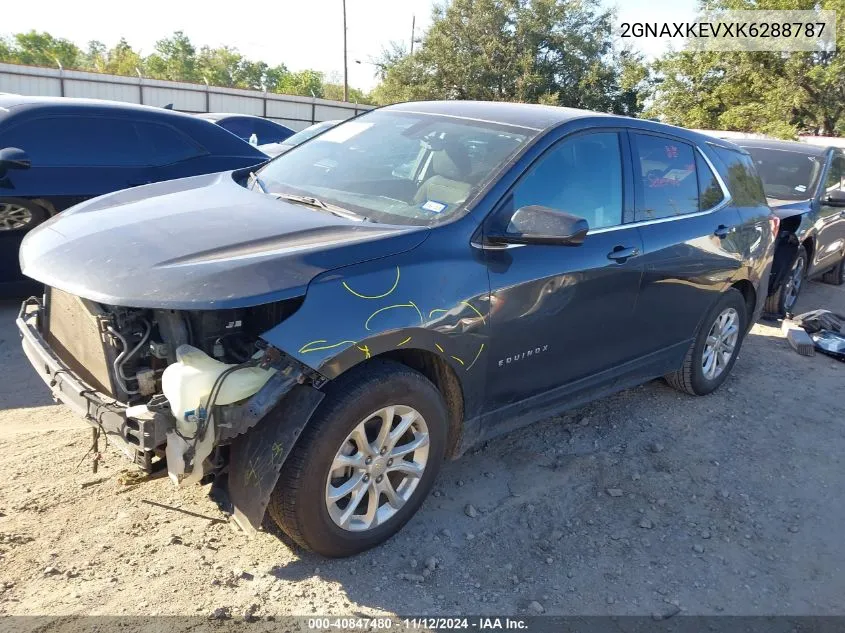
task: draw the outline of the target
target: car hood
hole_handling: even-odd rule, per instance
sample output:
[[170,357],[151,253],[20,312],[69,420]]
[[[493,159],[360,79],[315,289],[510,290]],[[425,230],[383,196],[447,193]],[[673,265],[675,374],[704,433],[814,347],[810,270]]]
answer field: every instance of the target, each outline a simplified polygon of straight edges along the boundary
[[396,226],[350,220],[242,187],[234,180],[232,171],[142,186],[95,198],[58,215],[27,234],[19,251],[22,273],[49,286],[105,304],[144,308],[197,309],[245,307],[303,295],[311,278],[329,270],[409,250],[423,242],[429,231],[420,227]]
[[773,198],[767,198],[767,202],[774,214],[783,219],[808,212],[810,210],[811,200],[802,200],[798,201]]

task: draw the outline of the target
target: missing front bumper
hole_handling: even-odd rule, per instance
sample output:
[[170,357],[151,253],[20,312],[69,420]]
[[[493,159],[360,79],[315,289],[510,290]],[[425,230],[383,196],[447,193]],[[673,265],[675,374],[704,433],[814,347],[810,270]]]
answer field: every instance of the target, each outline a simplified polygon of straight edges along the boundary
[[144,419],[137,419],[127,416],[127,406],[97,390],[86,382],[53,352],[39,331],[38,322],[43,310],[41,303],[35,298],[30,298],[23,303],[16,322],[22,341],[22,347],[29,361],[51,391],[54,399],[61,402],[87,421],[92,427],[100,429],[111,443],[118,447],[129,460],[148,471],[153,470],[155,456],[165,442],[165,434],[173,423],[172,417],[164,412],[155,412]]

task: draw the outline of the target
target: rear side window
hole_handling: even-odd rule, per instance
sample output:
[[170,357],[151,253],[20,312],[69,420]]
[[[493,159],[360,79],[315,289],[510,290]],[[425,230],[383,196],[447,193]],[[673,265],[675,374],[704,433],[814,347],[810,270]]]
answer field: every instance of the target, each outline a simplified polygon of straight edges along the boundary
[[145,143],[145,160],[146,164],[157,166],[164,166],[199,156],[207,152],[183,133],[170,125],[161,124],[143,121],[139,121],[135,124],[138,131]]
[[253,132],[254,130],[253,122],[251,119],[237,117],[239,118],[231,118],[218,121],[217,124],[232,133],[244,140],[248,140]]
[[736,205],[742,207],[764,206],[767,204],[762,182],[758,174],[753,161],[749,154],[713,145],[709,146],[722,164],[727,175],[727,186]]
[[665,137],[636,133],[632,134],[635,170],[635,177],[639,178],[635,221],[651,220],[699,212],[699,188],[694,147],[689,144]]
[[696,163],[698,178],[698,186],[700,194],[700,210],[705,211],[712,209],[724,200],[724,193],[715,175],[706,162],[699,153],[696,153]]
[[35,166],[89,166],[96,167],[119,166],[141,166],[147,164],[141,141],[132,120],[91,116],[58,116],[32,119],[14,126],[0,136],[0,147],[18,147],[27,152]]
[[293,132],[284,127],[265,120],[255,120],[253,128],[258,138],[258,145],[274,142],[280,142],[291,136]]

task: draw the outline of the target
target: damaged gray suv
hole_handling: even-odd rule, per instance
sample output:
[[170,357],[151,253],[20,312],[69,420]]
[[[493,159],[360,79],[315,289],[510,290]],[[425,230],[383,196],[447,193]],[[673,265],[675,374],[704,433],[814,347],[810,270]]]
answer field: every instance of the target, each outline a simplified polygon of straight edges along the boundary
[[228,496],[234,520],[246,530],[259,529],[266,513],[299,544],[328,556],[352,555],[387,539],[416,513],[432,486],[443,459],[456,457],[477,443],[559,411],[657,377],[690,394],[705,395],[723,384],[765,299],[776,225],[749,156],[732,144],[652,122],[561,108],[500,103],[434,102],[380,108],[325,132],[252,172],[248,169],[137,187],[84,202],[28,233],[20,252],[23,273],[47,285],[45,295],[24,302],[18,322],[25,353],[56,397],[88,420],[96,438],[105,435],[146,472],[167,472],[178,485],[211,481]]

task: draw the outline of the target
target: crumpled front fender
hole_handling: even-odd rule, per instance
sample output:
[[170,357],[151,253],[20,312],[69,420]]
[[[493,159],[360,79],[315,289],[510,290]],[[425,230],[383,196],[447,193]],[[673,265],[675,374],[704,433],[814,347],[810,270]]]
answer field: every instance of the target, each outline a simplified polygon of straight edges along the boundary
[[[228,484],[228,497],[233,506],[233,519],[244,531],[251,532],[260,527],[272,492],[278,480],[281,468],[298,438],[325,394],[312,386],[297,383],[283,383],[289,390],[269,412],[257,418],[254,427],[234,438],[230,446]],[[259,415],[263,402],[253,403],[253,417]],[[271,403],[269,395],[263,403]]]

